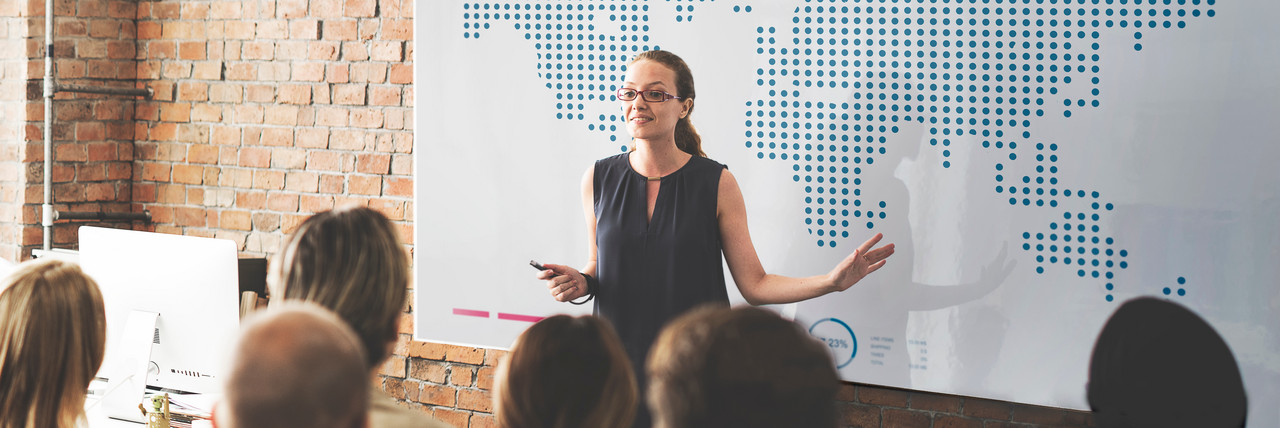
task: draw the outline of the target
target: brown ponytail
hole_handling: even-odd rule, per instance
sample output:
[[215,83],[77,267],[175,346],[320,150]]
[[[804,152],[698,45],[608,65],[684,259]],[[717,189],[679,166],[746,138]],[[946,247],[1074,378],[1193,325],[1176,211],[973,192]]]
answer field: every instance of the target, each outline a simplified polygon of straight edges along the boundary
[[701,140],[699,135],[687,116],[678,121],[675,131],[675,139],[677,147],[685,152],[695,156],[708,157],[701,148]]
[[[653,50],[640,53],[629,64],[644,60],[653,61],[663,65],[672,70],[676,75],[676,84],[677,95],[683,99],[694,103],[696,96],[692,74],[686,63],[679,57],[671,52],[660,50]],[[676,146],[681,150],[695,156],[707,157],[706,153],[701,149],[701,138],[690,121],[694,106],[691,104],[686,115],[677,122],[675,130],[675,138]]]

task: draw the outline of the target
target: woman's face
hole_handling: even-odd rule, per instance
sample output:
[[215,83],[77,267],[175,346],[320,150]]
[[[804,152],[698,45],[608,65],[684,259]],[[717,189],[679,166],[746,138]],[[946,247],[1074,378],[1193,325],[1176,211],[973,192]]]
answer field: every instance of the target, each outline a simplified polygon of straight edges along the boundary
[[[677,121],[687,115],[689,100],[669,99],[663,102],[649,102],[641,96],[637,96],[633,101],[621,101],[623,115],[626,120],[627,129],[633,138],[643,140],[660,140],[666,138],[674,139],[674,132]],[[676,96],[682,96],[676,90],[676,76],[674,71],[659,63],[647,59],[632,63],[628,68],[624,82],[621,87],[641,91],[657,90]]]

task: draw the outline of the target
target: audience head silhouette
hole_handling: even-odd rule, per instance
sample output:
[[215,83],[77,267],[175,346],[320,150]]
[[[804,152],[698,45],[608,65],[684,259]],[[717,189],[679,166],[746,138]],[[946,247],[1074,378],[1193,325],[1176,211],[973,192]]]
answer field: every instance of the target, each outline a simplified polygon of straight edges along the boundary
[[727,427],[834,427],[837,423],[835,400],[838,382],[834,364],[826,348],[797,325],[768,310],[751,307],[736,308],[704,307],[690,312],[672,321],[660,334],[650,354],[647,369],[650,384],[647,397],[656,428]]
[[631,426],[638,401],[636,382],[628,358],[614,329],[603,319],[592,316],[572,317],[558,314],[535,323],[518,338],[498,367],[494,389],[494,413],[500,428],[618,428]]
[[390,354],[391,346],[398,336],[398,322],[404,307],[410,280],[409,260],[391,222],[379,212],[365,207],[346,207],[316,214],[304,221],[272,260],[268,282],[273,302],[291,299],[312,301],[333,311],[353,328],[364,345],[370,371],[379,366]]
[[82,272],[77,265],[55,260],[40,260],[23,263],[0,283],[0,428],[54,427],[72,428],[82,419],[86,391],[103,360],[105,349],[105,315],[102,296],[95,282]]
[[367,425],[369,379],[362,345],[352,330],[334,314],[314,304],[293,303],[276,306],[247,318],[234,352],[234,360],[227,379],[222,402],[215,411],[215,428],[259,428],[292,426],[322,428],[361,428]]
[[1087,398],[1100,428],[1188,427],[1239,427],[1244,426],[1246,414],[1246,397],[1240,372],[1232,353],[1225,342],[1207,322],[1181,305],[1159,298],[1144,297],[1126,301],[1107,321],[1097,340],[1090,365]]

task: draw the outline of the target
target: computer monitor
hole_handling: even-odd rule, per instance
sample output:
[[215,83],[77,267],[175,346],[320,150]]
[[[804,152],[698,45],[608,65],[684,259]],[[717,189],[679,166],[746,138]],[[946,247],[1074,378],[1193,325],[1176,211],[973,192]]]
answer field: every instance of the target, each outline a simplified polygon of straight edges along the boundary
[[[181,392],[202,393],[219,393],[228,357],[239,327],[239,305],[237,247],[233,241],[227,240],[85,226],[79,229],[81,267],[99,284],[105,304],[107,327],[107,344],[105,360],[98,375],[108,378],[121,375],[122,360],[147,364],[145,386]],[[146,350],[145,330],[140,345],[137,334],[125,334],[126,324],[142,319],[147,327],[153,326],[150,349]]]

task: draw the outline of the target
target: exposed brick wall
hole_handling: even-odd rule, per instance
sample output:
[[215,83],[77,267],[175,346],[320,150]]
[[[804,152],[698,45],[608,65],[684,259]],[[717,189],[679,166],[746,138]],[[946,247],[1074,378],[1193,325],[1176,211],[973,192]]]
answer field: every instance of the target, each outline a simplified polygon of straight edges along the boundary
[[491,390],[494,378],[494,365],[501,359],[504,351],[413,341],[407,336],[412,330],[406,328],[393,356],[383,367],[381,373],[383,380],[376,385],[392,396],[404,401],[408,406],[421,409],[437,418],[454,426],[479,428],[496,426],[491,414]]
[[[41,207],[43,200],[43,137],[44,5],[42,1],[9,1],[0,6],[4,38],[0,45],[0,62],[4,63],[0,100],[3,126],[0,135],[0,194],[0,256],[14,261],[29,257],[31,249],[42,246]],[[58,93],[54,101],[52,135],[53,166],[51,174],[54,209],[61,212],[128,212],[132,209],[130,189],[133,154],[133,97]],[[54,74],[59,84],[133,88],[135,83],[135,3],[124,1],[59,1],[54,2]],[[75,229],[86,222],[62,221],[54,227],[53,243],[60,248],[73,248],[78,240]]]
[[[86,94],[58,93],[55,98],[53,113],[53,167],[52,172],[54,209],[60,212],[128,212],[132,210],[131,189],[134,150],[133,117],[136,97]],[[135,25],[136,3],[131,1],[55,0],[54,42],[55,76],[58,83],[105,87],[134,88],[136,83],[136,36]],[[90,223],[61,221],[55,227],[53,243],[60,248],[74,248],[78,241],[77,226]],[[43,44],[43,3],[33,3],[33,9],[38,9],[38,32],[32,31],[38,45]],[[39,187],[33,185],[44,178],[36,173],[28,183],[28,199]],[[29,218],[39,223],[38,205],[28,205]],[[28,138],[39,135],[36,131],[43,128],[28,126]],[[40,243],[26,241],[23,246],[33,247]],[[129,223],[120,221],[115,227],[128,227]]]
[[999,401],[846,383],[841,387],[837,399],[843,418],[843,426],[856,427],[982,428],[1089,427],[1095,426],[1090,413]]
[[22,218],[22,205],[25,198],[26,168],[25,149],[26,85],[28,73],[29,57],[27,46],[27,36],[30,25],[26,5],[15,1],[0,2],[0,257],[12,261],[21,260]]
[[412,153],[411,33],[411,1],[317,0],[309,1],[163,1],[138,3],[138,81],[156,91],[155,98],[138,104],[134,200],[153,214],[155,231],[232,239],[248,254],[265,255],[274,252],[285,235],[310,214],[346,204],[365,204],[386,214],[401,227],[401,235],[411,244]]
[[[398,226],[402,237],[412,251],[412,127],[412,0],[110,1],[58,0],[58,73],[64,82],[153,88],[156,96],[143,100],[96,96],[71,97],[59,105],[60,120],[55,128],[59,209],[152,211],[154,223],[132,225],[161,232],[232,239],[245,255],[262,256],[275,252],[286,235],[310,214],[346,204],[365,204],[386,213]],[[40,77],[43,33],[42,2],[0,2],[0,166],[0,256],[17,260],[39,243]],[[494,427],[490,404],[495,364],[503,351],[411,341],[413,308],[402,316],[400,340],[374,384],[408,406],[460,427]],[[1081,427],[1093,424],[1088,414],[1002,402],[850,384],[843,385],[838,401],[845,427]],[[72,226],[60,226],[57,241],[64,247],[75,244]]]

